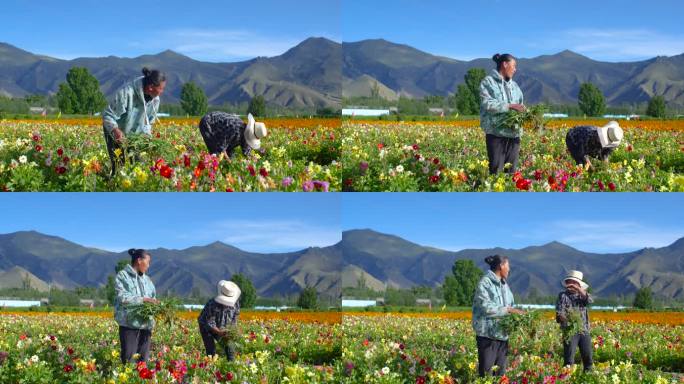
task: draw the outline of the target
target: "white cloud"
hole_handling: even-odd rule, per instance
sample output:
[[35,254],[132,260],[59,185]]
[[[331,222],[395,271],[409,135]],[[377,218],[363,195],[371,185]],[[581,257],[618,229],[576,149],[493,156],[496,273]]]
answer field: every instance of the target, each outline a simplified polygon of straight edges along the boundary
[[558,49],[569,49],[595,59],[614,61],[625,60],[638,60],[650,58],[657,56],[672,56],[684,53],[684,35],[670,35],[647,29],[607,29],[577,28],[563,31],[544,44],[548,46],[552,46]]
[[339,228],[316,225],[307,223],[297,220],[247,220],[241,219],[209,223],[205,228],[186,234],[180,237],[186,239],[190,238],[196,241],[220,241],[247,251],[260,252],[279,252],[299,250],[311,246],[317,246],[321,247],[333,245],[341,240],[341,232]]
[[648,247],[663,247],[669,245],[678,239],[684,236],[684,228],[673,228],[649,226],[633,221],[585,220],[566,220],[551,222],[528,233],[517,233],[514,237],[546,242],[555,240],[584,251],[617,253],[618,252],[632,251]]

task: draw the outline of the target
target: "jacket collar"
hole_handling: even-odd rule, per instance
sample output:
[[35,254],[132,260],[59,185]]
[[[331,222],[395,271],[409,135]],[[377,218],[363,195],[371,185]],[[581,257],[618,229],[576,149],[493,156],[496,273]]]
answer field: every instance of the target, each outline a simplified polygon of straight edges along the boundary
[[492,271],[490,269],[487,273],[487,277],[495,284],[498,285],[502,285],[501,279]]
[[[134,277],[136,277],[138,276],[138,272],[131,266],[133,265],[128,264],[124,269],[128,274]],[[145,275],[146,274],[142,274],[141,277],[144,277]]]

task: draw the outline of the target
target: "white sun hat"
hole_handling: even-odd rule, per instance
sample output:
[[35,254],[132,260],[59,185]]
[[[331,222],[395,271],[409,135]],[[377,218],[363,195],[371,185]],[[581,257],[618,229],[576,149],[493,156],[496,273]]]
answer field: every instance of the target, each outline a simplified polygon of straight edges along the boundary
[[227,306],[233,306],[238,300],[241,294],[241,291],[237,284],[231,281],[221,280],[217,285],[218,295],[213,299],[218,303]]
[[561,283],[564,288],[567,287],[566,281],[570,280],[575,281],[579,283],[581,288],[585,290],[590,286],[587,283],[583,281],[583,273],[579,271],[574,270],[570,270],[567,274]]
[[256,149],[260,149],[260,139],[267,135],[267,130],[265,124],[262,122],[256,122],[254,118],[251,113],[248,116],[248,121],[247,126],[245,129],[245,139],[247,143],[251,148]]
[[616,121],[611,121],[604,126],[597,128],[599,138],[602,148],[613,148],[618,147],[623,137],[623,130]]

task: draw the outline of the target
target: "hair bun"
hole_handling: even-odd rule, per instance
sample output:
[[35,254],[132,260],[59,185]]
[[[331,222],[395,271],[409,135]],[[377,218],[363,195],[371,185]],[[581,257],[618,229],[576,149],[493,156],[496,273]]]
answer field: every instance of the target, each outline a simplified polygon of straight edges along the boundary
[[497,54],[493,55],[492,60],[496,63],[498,64],[501,58],[501,56],[498,52]]
[[133,256],[135,253],[136,251],[137,250],[132,248],[128,250],[128,254],[131,256]]
[[494,261],[494,256],[487,256],[484,260],[488,265],[492,265]]
[[147,77],[148,76],[152,73],[151,72],[147,67],[143,67],[142,71],[143,75]]

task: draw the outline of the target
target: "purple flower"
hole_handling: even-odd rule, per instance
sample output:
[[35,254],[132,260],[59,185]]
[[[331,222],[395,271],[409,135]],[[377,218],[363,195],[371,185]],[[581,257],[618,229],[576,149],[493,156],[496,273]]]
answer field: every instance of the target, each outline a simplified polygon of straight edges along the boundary
[[320,181],[315,180],[313,183],[316,190],[322,190],[325,192],[329,192],[329,182],[324,181]]
[[6,360],[9,355],[9,353],[4,351],[0,351],[0,364],[3,364],[5,360]]
[[307,181],[305,181],[302,186],[304,192],[309,192],[313,191],[314,187],[314,185],[313,181],[309,180]]
[[281,180],[281,185],[286,188],[290,186],[292,184],[293,180],[293,178],[289,176],[286,177]]
[[361,174],[365,174],[366,170],[368,169],[369,165],[367,162],[363,161],[362,160],[359,164],[359,166]]
[[349,361],[345,364],[345,372],[347,376],[351,376],[352,372],[354,368],[354,366],[353,362]]

